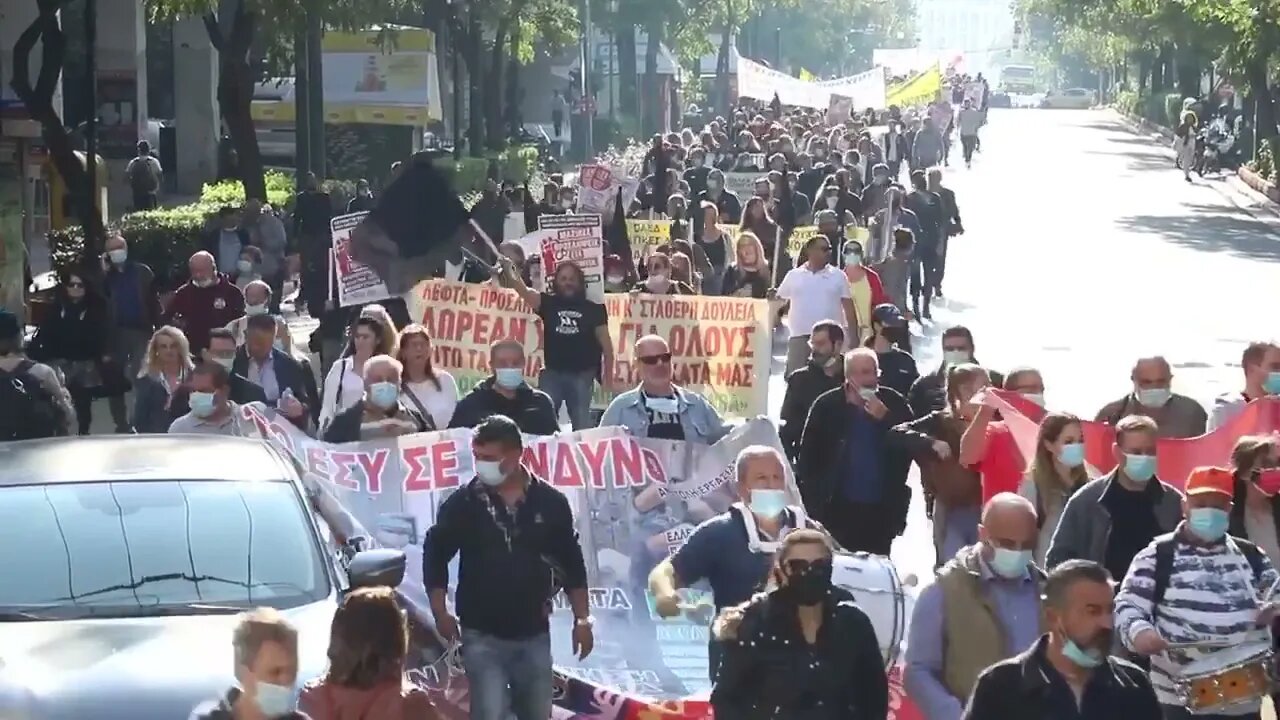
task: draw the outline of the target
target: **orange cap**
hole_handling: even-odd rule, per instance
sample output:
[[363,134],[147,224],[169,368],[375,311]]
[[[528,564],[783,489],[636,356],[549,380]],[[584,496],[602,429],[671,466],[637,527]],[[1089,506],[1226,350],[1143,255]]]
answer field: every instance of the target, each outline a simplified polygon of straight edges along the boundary
[[1184,492],[1188,496],[1207,493],[1217,493],[1232,497],[1234,493],[1235,483],[1233,474],[1229,469],[1218,467],[1198,467],[1193,470],[1188,477]]

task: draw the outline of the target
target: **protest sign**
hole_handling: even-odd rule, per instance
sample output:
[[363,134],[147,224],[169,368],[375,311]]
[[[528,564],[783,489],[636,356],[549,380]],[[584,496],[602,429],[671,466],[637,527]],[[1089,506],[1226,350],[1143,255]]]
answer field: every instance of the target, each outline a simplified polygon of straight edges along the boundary
[[539,230],[542,234],[539,251],[543,261],[543,272],[549,286],[558,265],[564,262],[573,262],[582,270],[586,284],[585,290],[588,298],[595,302],[602,302],[604,297],[603,272],[603,235],[600,215],[563,214],[559,215],[543,215],[539,217]]
[[352,230],[363,220],[368,212],[359,212],[341,215],[331,219],[332,248],[330,254],[331,271],[330,280],[336,284],[339,305],[343,307],[379,301],[392,296],[384,282],[372,268],[353,259],[350,253],[350,239]]
[[[640,365],[634,361],[633,345],[642,335],[657,334],[667,339],[673,355],[673,381],[703,394],[718,411],[729,417],[753,417],[767,412],[768,375],[771,362],[771,333],[767,301],[737,298],[608,294],[604,297],[618,370],[628,388],[638,385]],[[430,279],[419,284],[406,298],[411,319],[424,325],[432,338],[434,366],[451,371],[464,393],[489,374],[488,355],[490,343],[504,338],[521,341],[527,352],[526,377],[534,384],[543,366],[542,328],[532,310],[512,291],[497,287]],[[614,395],[597,388],[592,407],[604,408]]]
[[632,249],[633,259],[638,267],[655,248],[668,244],[670,240],[671,220],[652,220],[626,219],[628,236]]
[[754,194],[755,181],[762,176],[762,172],[755,170],[750,171],[737,171],[724,173],[725,181],[725,189],[736,194],[744,205],[747,199]]
[[[708,588],[703,582],[681,592],[684,610],[677,618],[658,617],[647,587],[648,572],[682,545],[699,523],[729,509],[737,501],[734,462],[740,450],[755,444],[781,449],[775,426],[765,419],[747,422],[714,445],[634,437],[621,428],[605,428],[546,437],[527,437],[522,461],[531,472],[560,490],[569,502],[583,552],[595,639],[594,652],[580,661],[571,650],[572,612],[563,593],[553,597],[549,619],[556,688],[554,716],[619,720],[645,717],[648,711],[683,720],[709,719],[707,645],[715,608]],[[465,491],[474,476],[470,429],[459,429],[338,445],[316,442],[262,404],[240,407],[238,418],[242,434],[267,441],[299,467],[312,507],[345,538],[364,537],[370,546],[395,548],[407,554],[406,577],[398,589],[416,623],[432,626],[422,575],[423,547],[442,503],[454,492]],[[441,710],[465,712],[469,699],[465,680],[444,653],[437,661],[408,669],[408,679],[431,692]],[[884,654],[896,658],[905,630],[899,623],[873,620]],[[896,681],[891,688],[891,718],[905,720],[901,687]],[[785,484],[794,506],[801,505],[793,476],[784,462]],[[846,588],[870,604],[872,588],[855,580]],[[457,585],[457,560],[450,566],[450,596]]]
[[583,211],[601,213],[613,208],[619,189],[621,189],[624,210],[630,207],[636,196],[639,186],[639,179],[630,176],[622,169],[603,165],[594,164],[581,166],[578,175],[578,208]]

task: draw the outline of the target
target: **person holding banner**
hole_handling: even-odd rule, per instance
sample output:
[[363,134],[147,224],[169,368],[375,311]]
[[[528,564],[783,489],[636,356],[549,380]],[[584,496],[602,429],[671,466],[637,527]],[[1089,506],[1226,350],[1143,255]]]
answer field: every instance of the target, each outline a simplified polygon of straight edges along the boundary
[[827,534],[805,529],[789,533],[782,541],[770,574],[770,589],[739,606],[724,610],[714,623],[713,634],[724,655],[710,700],[716,717],[726,720],[763,720],[775,718],[826,720],[885,720],[889,715],[889,685],[874,627],[851,593],[833,584],[834,550]]
[[405,405],[401,400],[401,391],[403,384],[403,367],[398,360],[388,355],[375,355],[362,365],[363,394],[353,405],[338,413],[322,432],[322,441],[329,443],[340,443],[379,439],[426,431],[429,426],[421,414]]
[[218,435],[236,437],[241,435],[235,414],[236,404],[230,401],[230,375],[227,369],[218,364],[203,362],[192,371],[189,381],[188,412],[172,422],[167,431],[171,434],[187,434]]
[[[547,720],[552,714],[554,680],[547,608],[563,588],[574,616],[572,637],[573,651],[583,660],[594,648],[584,557],[569,501],[556,488],[531,473],[521,462],[524,447],[519,426],[510,418],[494,414],[474,429],[472,444],[476,476],[440,504],[435,521],[424,539],[423,574],[438,634],[448,643],[461,643],[461,661],[469,684],[470,720],[506,720],[512,713],[517,720]],[[447,602],[451,560],[459,558],[454,614]]]
[[641,382],[638,387],[621,393],[610,402],[600,421],[601,427],[616,426],[626,427],[635,436],[691,442],[712,445],[728,434],[730,428],[712,405],[701,394],[673,384],[672,351],[666,340],[658,335],[646,335],[635,342],[634,358],[640,365]]
[[562,404],[566,409],[574,431],[592,428],[590,409],[594,384],[598,377],[605,391],[615,388],[613,377],[616,366],[605,306],[586,298],[586,278],[580,266],[570,261],[562,262],[556,267],[550,292],[540,293],[525,285],[514,264],[504,256],[499,258],[505,275],[517,293],[532,309],[542,323],[545,364],[539,379],[539,386],[551,398],[553,414],[558,415]]
[[1244,390],[1226,393],[1216,398],[1208,425],[1208,430],[1212,431],[1225,425],[1242,412],[1252,400],[1268,396],[1280,395],[1280,344],[1272,342],[1252,342],[1247,346],[1242,355],[1241,361],[1244,377]]

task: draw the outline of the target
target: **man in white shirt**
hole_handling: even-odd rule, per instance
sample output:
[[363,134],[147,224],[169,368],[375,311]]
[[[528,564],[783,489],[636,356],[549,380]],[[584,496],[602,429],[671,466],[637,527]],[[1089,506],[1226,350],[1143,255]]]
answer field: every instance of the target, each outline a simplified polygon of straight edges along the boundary
[[843,272],[830,264],[828,259],[832,250],[830,241],[826,236],[818,235],[809,240],[802,252],[803,264],[789,271],[776,291],[770,290],[770,298],[790,304],[788,324],[790,331],[785,372],[788,375],[806,365],[810,354],[809,338],[812,327],[822,320],[842,321],[846,338],[857,336],[848,332],[849,327],[856,327],[856,314],[848,281]]

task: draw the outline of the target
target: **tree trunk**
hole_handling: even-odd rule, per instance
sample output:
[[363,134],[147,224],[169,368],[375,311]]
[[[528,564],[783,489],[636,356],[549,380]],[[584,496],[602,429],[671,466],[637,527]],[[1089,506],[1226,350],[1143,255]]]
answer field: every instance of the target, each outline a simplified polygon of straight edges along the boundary
[[716,73],[716,106],[718,111],[727,115],[731,109],[730,86],[729,77],[733,30],[736,26],[736,18],[733,0],[725,0],[725,24],[717,58]]
[[[11,87],[31,118],[41,125],[43,139],[58,173],[65,181],[72,209],[86,231],[82,259],[83,271],[93,275],[100,273],[100,264],[96,260],[104,250],[100,244],[105,238],[105,229],[94,188],[85,166],[76,155],[74,146],[53,101],[66,50],[65,37],[59,25],[57,13],[63,3],[58,0],[38,0],[39,15],[21,34],[13,47],[13,73]],[[41,43],[41,68],[34,87],[30,80],[30,57],[37,41]],[[52,198],[51,202],[61,202],[62,198]]]
[[503,75],[505,68],[505,51],[508,29],[505,19],[498,26],[496,30],[487,72],[484,79],[486,139],[486,145],[490,150],[501,151],[505,145]]
[[1151,87],[1153,96],[1162,92],[1166,89],[1165,64],[1165,48],[1162,46],[1151,68]]
[[1200,78],[1202,68],[1197,61],[1197,55],[1195,48],[1185,45],[1177,47],[1175,53],[1175,66],[1178,92],[1183,97],[1198,97],[1200,93]]
[[481,24],[476,10],[472,9],[469,13],[468,28],[469,41],[467,66],[469,90],[469,107],[467,144],[470,157],[483,157],[485,140],[483,66],[483,48]]
[[263,162],[251,113],[251,105],[254,89],[254,79],[249,57],[256,31],[257,14],[245,11],[240,4],[232,21],[229,37],[222,37],[217,18],[212,14],[205,15],[203,19],[212,44],[219,56],[219,78],[217,92],[220,113],[227,126],[237,157],[237,170],[247,197],[267,201]]
[[636,26],[628,23],[621,26],[617,32],[617,75],[619,108],[622,113],[637,119],[639,111],[637,84],[638,73],[636,58]]
[[1269,77],[1267,62],[1269,54],[1256,53],[1249,60],[1246,67],[1246,72],[1255,102],[1256,134],[1257,140],[1255,152],[1266,142],[1271,149],[1273,158],[1280,157],[1277,153],[1280,138],[1277,138],[1277,121],[1274,98],[1268,83]]
[[658,56],[663,34],[663,24],[660,17],[647,24],[647,40],[645,60],[643,118],[642,126],[646,137],[660,131],[662,124],[660,115],[662,104],[659,99]]
[[508,133],[508,137],[516,138],[520,137],[523,128],[521,98],[519,86],[520,64],[517,56],[519,46],[522,41],[520,25],[518,21],[513,27],[509,44],[508,60],[506,68],[504,94],[505,113],[504,118]]

